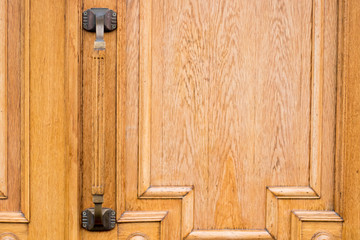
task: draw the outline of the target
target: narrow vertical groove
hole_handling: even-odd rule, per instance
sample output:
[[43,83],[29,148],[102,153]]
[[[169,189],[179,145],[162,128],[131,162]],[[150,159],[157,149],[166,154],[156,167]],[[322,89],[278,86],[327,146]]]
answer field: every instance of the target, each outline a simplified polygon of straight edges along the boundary
[[104,194],[104,187],[105,155],[105,130],[104,126],[105,122],[104,96],[105,74],[105,50],[94,50],[92,59],[93,63],[92,68],[93,73],[92,76],[92,125],[93,151],[93,173],[92,194],[97,194],[101,195]]

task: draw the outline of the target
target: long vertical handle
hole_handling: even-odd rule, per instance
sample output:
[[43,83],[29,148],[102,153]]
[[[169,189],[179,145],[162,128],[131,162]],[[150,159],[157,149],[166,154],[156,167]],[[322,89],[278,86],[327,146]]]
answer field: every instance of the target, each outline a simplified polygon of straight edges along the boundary
[[91,78],[91,115],[92,137],[92,186],[91,191],[93,198],[94,208],[87,208],[82,213],[82,227],[91,231],[101,231],[110,230],[115,227],[116,219],[116,215],[115,211],[109,208],[103,208],[102,205],[104,201],[105,183],[105,89],[106,57],[104,35],[105,30],[110,31],[116,29],[116,13],[106,8],[92,8],[83,12],[83,26],[86,31],[96,31],[96,39],[94,43],[94,48],[92,53],[91,62],[92,73]]
[[105,171],[105,106],[104,101],[105,97],[104,93],[105,87],[105,49],[95,49],[94,47],[92,58],[92,126],[92,153],[93,163],[92,186],[92,195],[104,195],[105,181],[104,173]]

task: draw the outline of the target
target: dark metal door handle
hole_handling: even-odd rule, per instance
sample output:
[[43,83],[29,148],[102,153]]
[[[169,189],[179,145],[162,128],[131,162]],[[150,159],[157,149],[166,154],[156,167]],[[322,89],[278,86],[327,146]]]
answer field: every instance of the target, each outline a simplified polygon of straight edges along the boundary
[[88,31],[96,32],[96,39],[94,43],[94,47],[92,57],[92,67],[91,92],[92,103],[91,107],[92,135],[92,158],[93,162],[92,175],[92,191],[94,208],[85,209],[82,213],[82,227],[90,231],[105,231],[113,229],[115,227],[116,217],[115,211],[109,208],[103,208],[102,205],[104,200],[105,180],[104,173],[105,175],[105,105],[104,101],[105,79],[105,70],[106,56],[105,51],[106,45],[104,39],[104,33],[116,29],[116,13],[113,11],[106,8],[92,8],[83,12],[83,28]]

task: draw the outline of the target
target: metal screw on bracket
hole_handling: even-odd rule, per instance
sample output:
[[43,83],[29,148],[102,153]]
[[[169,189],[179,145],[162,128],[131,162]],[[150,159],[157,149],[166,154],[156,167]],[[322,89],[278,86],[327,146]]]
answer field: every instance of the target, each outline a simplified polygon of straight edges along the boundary
[[[117,15],[114,11],[107,8],[91,8],[83,12],[83,27],[86,31],[95,32],[96,32],[96,18],[103,17],[104,17],[104,30],[105,32],[109,32],[115,30],[117,27]],[[85,27],[85,23],[87,24]]]

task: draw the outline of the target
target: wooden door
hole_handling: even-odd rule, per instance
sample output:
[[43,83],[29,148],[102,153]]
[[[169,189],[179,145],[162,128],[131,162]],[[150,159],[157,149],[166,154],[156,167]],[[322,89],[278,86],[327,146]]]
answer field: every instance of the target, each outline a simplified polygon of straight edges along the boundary
[[[224,239],[280,239],[284,240],[339,239],[360,240],[359,195],[359,97],[358,70],[360,53],[358,27],[360,2],[353,0],[119,0],[0,0],[0,178],[0,239],[117,239],[121,240]],[[93,232],[82,228],[81,211],[92,206],[92,181],[94,170],[94,139],[104,135],[104,144],[100,150],[104,151],[104,207],[116,210],[116,227],[111,231]],[[82,11],[94,7],[110,8],[117,13],[117,30],[105,33],[106,48],[104,74],[94,78],[93,49],[95,34],[82,29]],[[94,131],[95,114],[102,114],[104,127]],[[94,80],[104,85],[103,94],[94,95]],[[94,114],[94,105],[100,97],[104,107]]]

